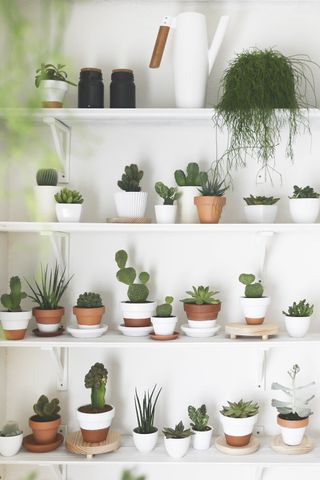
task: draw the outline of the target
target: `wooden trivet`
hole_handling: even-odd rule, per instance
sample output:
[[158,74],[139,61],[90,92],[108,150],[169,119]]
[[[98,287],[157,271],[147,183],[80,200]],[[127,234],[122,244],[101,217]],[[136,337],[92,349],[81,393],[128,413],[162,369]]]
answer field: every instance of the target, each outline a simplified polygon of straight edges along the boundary
[[239,336],[252,337],[262,337],[262,340],[268,340],[269,336],[275,335],[278,333],[279,329],[278,325],[272,324],[249,325],[242,323],[230,323],[225,326],[225,333],[230,336],[231,339],[235,339]]
[[224,436],[222,436],[218,437],[215,441],[215,445],[218,450],[223,453],[230,455],[239,455],[237,456],[251,454],[255,452],[259,449],[260,445],[258,438],[252,435],[249,444],[245,446],[241,447],[237,447],[231,446],[227,444]]
[[107,218],[107,223],[122,223],[143,224],[147,224],[151,223],[151,218],[147,217],[110,217],[112,218]]
[[73,453],[79,454],[86,455],[89,460],[94,455],[106,453],[114,451],[118,449],[120,445],[120,434],[117,432],[110,429],[106,440],[102,442],[96,443],[90,443],[84,442],[82,436],[81,431],[73,432],[68,434],[66,439],[65,444],[66,449]]
[[304,454],[308,453],[313,450],[314,446],[313,440],[307,435],[304,435],[303,439],[300,445],[292,446],[286,445],[283,441],[281,435],[277,435],[272,438],[271,444],[271,448],[275,451],[282,454],[295,455]]

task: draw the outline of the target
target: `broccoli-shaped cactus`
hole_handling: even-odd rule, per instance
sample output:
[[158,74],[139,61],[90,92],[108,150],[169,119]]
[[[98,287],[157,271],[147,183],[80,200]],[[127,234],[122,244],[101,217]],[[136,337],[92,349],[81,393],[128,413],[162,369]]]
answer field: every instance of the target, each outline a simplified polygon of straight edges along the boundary
[[85,377],[85,387],[91,389],[91,406],[94,411],[100,411],[104,409],[105,405],[105,401],[106,387],[108,376],[108,372],[102,363],[97,362],[92,366],[88,372]]
[[121,282],[129,286],[127,293],[130,302],[135,303],[141,303],[146,302],[149,294],[149,291],[146,285],[150,278],[150,275],[146,272],[141,272],[138,277],[141,283],[134,283],[137,276],[136,270],[131,267],[125,267],[128,259],[128,253],[124,250],[120,250],[116,252],[115,259],[119,269],[116,275],[117,279]]
[[56,397],[50,401],[46,395],[41,395],[38,400],[36,404],[33,405],[33,409],[36,415],[41,418],[42,421],[50,421],[56,419],[60,410],[59,401]]
[[20,278],[17,276],[15,276],[10,279],[10,294],[3,294],[1,297],[1,302],[4,307],[10,312],[21,312],[21,306],[20,306],[22,299],[26,298],[27,294],[22,291]]
[[257,282],[255,282],[256,278],[253,274],[246,274],[244,273],[239,276],[239,281],[243,284],[245,285],[245,297],[250,298],[260,298],[263,296],[263,292],[264,290],[261,281]]
[[0,437],[11,437],[20,435],[23,433],[19,428],[18,424],[14,421],[8,421],[0,431]]
[[139,167],[135,164],[131,164],[131,165],[125,167],[125,170],[123,175],[122,176],[121,180],[118,181],[117,184],[119,188],[127,192],[139,192],[141,191],[140,182],[144,174],[145,173],[137,168]]
[[198,408],[193,407],[195,406],[189,406],[188,409],[188,414],[191,421],[192,421],[191,426],[195,431],[205,431],[209,429],[208,424],[209,416],[207,415],[207,411],[205,403]]
[[155,186],[155,190],[158,195],[163,199],[163,204],[166,205],[173,205],[175,200],[177,200],[180,196],[178,192],[176,187],[169,187],[164,184],[161,182],[156,182]]
[[39,169],[36,174],[36,179],[37,185],[42,186],[57,186],[58,180],[58,174],[56,170],[51,168],[49,169]]
[[100,294],[92,292],[86,292],[84,293],[79,295],[78,299],[77,300],[77,307],[82,308],[98,308],[103,306],[102,301]]
[[171,296],[166,296],[165,299],[165,303],[157,306],[156,309],[156,316],[159,317],[171,317],[172,315],[172,305],[174,298]]
[[186,173],[182,170],[176,170],[174,174],[177,185],[182,187],[185,186],[196,186],[200,187],[206,183],[208,179],[208,176],[206,172],[201,172],[198,163],[192,162],[187,165]]
[[67,188],[64,188],[54,195],[54,197],[57,203],[64,204],[82,204],[84,200],[82,196],[79,192],[75,190],[71,190]]
[[182,421],[181,421],[173,428],[167,427],[163,429],[163,432],[162,432],[167,439],[181,439],[189,437],[194,434],[191,429],[185,429],[184,425]]

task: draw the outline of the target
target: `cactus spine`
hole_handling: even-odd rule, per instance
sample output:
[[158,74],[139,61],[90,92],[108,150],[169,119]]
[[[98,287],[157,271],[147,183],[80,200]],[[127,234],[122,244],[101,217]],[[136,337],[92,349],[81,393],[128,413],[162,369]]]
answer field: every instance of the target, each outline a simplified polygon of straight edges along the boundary
[[149,291],[146,285],[150,278],[150,275],[146,272],[141,272],[138,276],[140,283],[134,283],[137,276],[136,270],[131,267],[125,267],[128,259],[128,253],[124,250],[120,250],[116,252],[115,259],[119,269],[116,275],[117,280],[129,286],[127,292],[129,300],[134,303],[141,303],[146,302],[149,294]]

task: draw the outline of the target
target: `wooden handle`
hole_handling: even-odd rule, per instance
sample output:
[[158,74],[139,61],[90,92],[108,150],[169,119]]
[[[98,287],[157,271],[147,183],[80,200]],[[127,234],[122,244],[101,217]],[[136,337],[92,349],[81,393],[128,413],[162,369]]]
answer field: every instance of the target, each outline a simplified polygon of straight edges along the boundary
[[159,29],[157,37],[153,51],[151,59],[149,66],[151,68],[159,68],[162,58],[166,43],[170,28],[169,26],[165,26],[161,25]]

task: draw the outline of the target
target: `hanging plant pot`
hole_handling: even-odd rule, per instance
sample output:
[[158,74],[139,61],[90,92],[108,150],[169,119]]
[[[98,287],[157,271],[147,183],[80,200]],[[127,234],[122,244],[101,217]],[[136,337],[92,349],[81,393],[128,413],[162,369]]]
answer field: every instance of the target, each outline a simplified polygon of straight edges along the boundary
[[60,328],[62,318],[64,314],[64,307],[59,308],[50,310],[45,310],[38,308],[33,308],[32,313],[36,320],[39,331],[47,333],[55,332]]
[[226,197],[210,196],[195,196],[194,199],[194,204],[196,205],[200,222],[206,224],[215,224],[219,222],[221,216],[222,210],[226,203]]
[[277,417],[277,424],[279,425],[283,442],[287,445],[300,445],[302,441],[307,427],[309,422],[309,418],[307,417],[302,419],[294,420],[287,420],[282,418],[279,414]]

